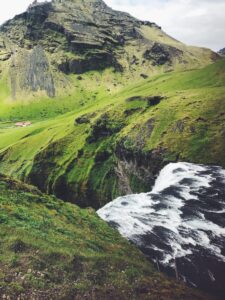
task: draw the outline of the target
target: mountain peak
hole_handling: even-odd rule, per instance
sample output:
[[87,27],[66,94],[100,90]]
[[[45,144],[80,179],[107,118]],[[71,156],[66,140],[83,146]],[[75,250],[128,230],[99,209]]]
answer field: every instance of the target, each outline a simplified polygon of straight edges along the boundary
[[[19,91],[26,89],[34,91],[43,90],[51,97],[58,93],[56,87],[59,75],[80,74],[90,71],[100,71],[109,68],[113,68],[115,72],[123,72],[143,79],[155,72],[159,72],[160,68],[166,71],[171,71],[177,66],[184,69],[202,64],[202,51],[206,52],[204,56],[208,62],[212,60],[212,52],[208,50],[200,50],[189,48],[168,36],[154,23],[147,21],[141,21],[124,12],[116,11],[107,6],[103,0],[53,0],[49,2],[42,2],[34,1],[25,12],[8,21],[0,27],[0,61],[8,62],[11,86],[13,98]],[[40,64],[44,64],[42,69],[47,79],[45,83],[41,83],[42,77],[34,84],[34,79],[40,72]],[[21,78],[15,78],[14,68],[20,69]]]

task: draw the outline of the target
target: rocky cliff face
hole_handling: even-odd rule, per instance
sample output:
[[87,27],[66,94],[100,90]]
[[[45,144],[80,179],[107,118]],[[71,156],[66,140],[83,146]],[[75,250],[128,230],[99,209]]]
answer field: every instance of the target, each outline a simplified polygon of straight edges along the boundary
[[225,48],[221,49],[218,53],[220,54],[218,55],[225,56]]
[[[8,68],[11,75],[11,89],[13,98],[19,97],[20,91],[44,91],[48,96],[53,97],[59,88],[60,76],[72,74],[81,74],[93,70],[103,70],[107,68],[112,68],[117,72],[123,72],[129,75],[133,73],[145,78],[154,72],[165,70],[170,71],[176,68],[188,68],[205,64],[217,58],[210,50],[189,48],[167,36],[156,24],[138,20],[126,13],[114,11],[101,0],[69,0],[63,1],[57,0],[51,2],[35,3],[30,6],[27,11],[2,25],[0,29],[0,69],[3,71]],[[40,77],[35,75],[44,72]]]
[[55,97],[55,90],[53,77],[50,68],[49,62],[42,46],[37,45],[30,51],[22,51],[16,55],[13,55],[11,62],[10,69],[10,75],[12,95],[13,99],[15,99],[17,95],[18,89],[26,90],[29,92],[36,92],[39,90],[44,90],[49,97]]

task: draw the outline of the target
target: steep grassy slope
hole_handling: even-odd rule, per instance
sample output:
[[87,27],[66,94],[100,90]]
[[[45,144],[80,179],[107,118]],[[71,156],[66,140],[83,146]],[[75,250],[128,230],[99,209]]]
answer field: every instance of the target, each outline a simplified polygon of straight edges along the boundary
[[[48,101],[48,109],[44,101],[32,102],[28,105],[17,104],[13,107],[7,106],[6,110],[1,115],[4,120],[1,124],[0,157],[0,172],[33,184],[37,186],[43,191],[56,194],[60,198],[85,206],[99,207],[119,195],[134,192],[149,191],[156,175],[165,163],[169,161],[183,160],[199,163],[216,164],[225,166],[225,97],[225,59],[199,70],[168,73],[150,78],[135,84],[130,83],[126,88],[116,92],[112,91],[108,94],[100,89],[94,96],[80,103],[80,94],[71,94],[71,98],[61,98]],[[12,120],[16,120],[18,116],[24,120],[30,119],[34,122],[30,128],[15,128]],[[75,102],[76,110],[61,115],[63,102],[66,108],[71,109]],[[85,75],[89,79],[99,75],[92,72]],[[110,79],[111,72],[107,71]]]
[[[0,198],[0,298],[7,299],[99,299],[136,299],[207,300],[208,296],[203,296],[157,273],[151,264],[131,245],[99,219],[92,208],[99,208],[119,195],[150,190],[159,171],[169,161],[183,160],[200,163],[225,165],[225,60],[218,60],[219,56],[210,50],[187,46],[166,35],[157,24],[138,20],[125,13],[113,11],[101,0],[54,0],[50,2],[35,3],[25,12],[0,26],[0,175]],[[16,121],[31,121],[33,125],[23,128],[16,128]],[[71,203],[78,204],[83,210]]]
[[35,188],[10,179],[0,174],[0,223],[1,227],[0,236],[1,240],[0,247],[0,298],[5,299],[93,299],[150,299],[187,299],[210,299],[210,298],[171,280],[156,271],[153,267],[140,253],[134,246],[130,244],[98,217],[92,209],[82,210],[76,206],[62,202],[53,197],[47,196],[41,193]]

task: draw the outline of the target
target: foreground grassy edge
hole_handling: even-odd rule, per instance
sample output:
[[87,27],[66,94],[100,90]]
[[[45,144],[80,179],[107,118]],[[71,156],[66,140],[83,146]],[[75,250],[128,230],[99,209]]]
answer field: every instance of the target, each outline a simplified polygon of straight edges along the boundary
[[66,203],[51,196],[46,196],[33,187],[0,175],[0,296],[9,299],[121,299],[166,299],[177,300],[187,299],[191,300],[198,299],[210,299],[210,298],[186,287],[184,285],[171,280],[156,271],[153,267],[134,246],[130,244],[98,217],[92,209],[83,210],[74,205]]

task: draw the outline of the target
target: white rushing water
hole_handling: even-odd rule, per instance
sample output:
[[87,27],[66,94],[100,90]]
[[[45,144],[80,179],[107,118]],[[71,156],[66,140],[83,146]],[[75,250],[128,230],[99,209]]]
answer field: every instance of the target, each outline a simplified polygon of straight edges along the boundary
[[[224,264],[224,281],[225,279],[225,171],[219,167],[199,165],[181,162],[168,164],[160,173],[151,192],[147,193],[137,194],[121,197],[108,204],[97,212],[99,216],[113,226],[117,228],[122,235],[134,243],[152,260],[158,263],[165,268],[174,268],[177,260],[179,265],[181,276],[195,285],[200,285],[204,280],[215,281],[217,276],[221,276],[221,271],[219,267]],[[203,280],[197,279],[198,273],[203,273]],[[198,272],[191,269],[198,269]]]

